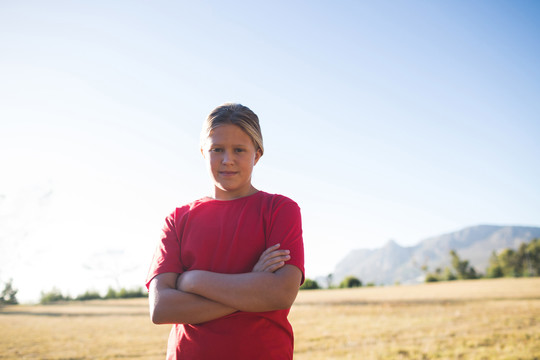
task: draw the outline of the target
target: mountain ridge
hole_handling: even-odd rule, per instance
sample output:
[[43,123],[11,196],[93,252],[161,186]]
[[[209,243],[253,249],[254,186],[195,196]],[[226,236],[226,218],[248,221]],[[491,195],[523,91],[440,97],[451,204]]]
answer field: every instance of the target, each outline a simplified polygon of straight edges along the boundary
[[339,283],[345,277],[351,275],[360,279],[365,283],[371,282],[380,285],[393,284],[397,282],[404,284],[423,282],[424,274],[421,268],[426,265],[431,272],[438,267],[443,268],[450,265],[449,250],[455,250],[462,260],[468,260],[477,272],[484,273],[488,265],[489,259],[493,251],[499,251],[506,248],[516,249],[523,242],[528,242],[535,238],[540,237],[540,227],[526,226],[492,225],[476,225],[453,232],[427,238],[412,246],[402,246],[390,239],[384,246],[374,249],[356,249],[351,251],[336,265],[333,275],[334,285]]

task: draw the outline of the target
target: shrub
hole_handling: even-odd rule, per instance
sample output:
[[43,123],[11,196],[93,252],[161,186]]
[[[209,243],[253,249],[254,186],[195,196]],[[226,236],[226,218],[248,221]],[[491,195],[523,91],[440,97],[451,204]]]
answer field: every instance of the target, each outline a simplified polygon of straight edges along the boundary
[[307,290],[320,289],[320,288],[317,282],[314,280],[307,278],[306,278],[304,282],[300,287],[300,290]]
[[118,291],[112,288],[109,288],[104,298],[105,299],[109,299],[132,298],[136,298],[147,297],[148,295],[149,294],[140,287],[134,289],[130,289],[122,288]]
[[93,290],[88,290],[90,291],[87,291],[83,294],[82,295],[78,295],[75,300],[83,301],[88,300],[102,299],[101,295],[97,291]]
[[450,268],[446,267],[444,270],[444,275],[443,273],[442,279],[446,281],[453,281],[458,279],[458,278]]
[[145,297],[147,296],[147,292],[143,291],[143,290],[140,286],[139,288],[128,290],[124,288],[120,289],[120,290],[117,295],[117,298],[138,298]]
[[361,287],[362,285],[362,281],[357,278],[353,276],[347,276],[340,284],[340,288],[346,288]]
[[47,292],[41,292],[41,296],[40,303],[43,304],[47,304],[60,301],[64,301],[71,300],[69,296],[65,296],[61,293],[59,289],[55,288],[54,287],[51,291]]
[[[475,279],[479,277],[474,267],[470,266],[468,260],[461,260],[459,256],[455,250],[450,250],[451,261],[452,265],[455,271],[455,277],[458,279]],[[447,279],[450,280],[455,280],[453,279]]]

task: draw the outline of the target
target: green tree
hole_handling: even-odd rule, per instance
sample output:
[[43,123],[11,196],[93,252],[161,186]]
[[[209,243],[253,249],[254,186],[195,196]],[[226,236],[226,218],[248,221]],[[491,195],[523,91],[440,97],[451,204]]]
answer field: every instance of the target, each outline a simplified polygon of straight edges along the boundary
[[117,295],[118,298],[136,298],[145,297],[147,296],[147,292],[143,291],[141,287],[130,290],[123,288],[121,288]]
[[509,277],[534,276],[540,276],[540,238],[536,238],[528,243],[522,243],[517,250],[509,249],[509,248],[502,250],[498,255],[493,253],[487,270],[490,277],[504,276]]
[[300,290],[309,290],[320,289],[320,288],[317,282],[314,280],[307,278],[306,278],[304,282],[300,287]]
[[47,304],[60,301],[65,301],[70,300],[72,299],[68,296],[64,296],[59,289],[55,288],[48,292],[41,292],[41,296],[40,303],[43,304]]
[[105,299],[114,299],[118,297],[117,291],[110,287],[109,287],[107,292],[105,296]]
[[[425,277],[424,281],[427,282],[434,282],[446,280],[455,280],[455,277],[451,274],[445,274],[443,275],[442,269],[439,267],[436,268],[434,272],[430,272],[428,266],[424,264],[421,268],[421,270],[425,273]],[[450,269],[445,269],[446,273]]]
[[13,305],[18,304],[18,301],[16,297],[18,290],[13,287],[13,282],[11,278],[10,280],[5,283],[4,288],[0,294],[0,304],[8,304]]
[[77,296],[75,300],[83,301],[87,300],[91,300],[102,299],[101,295],[97,291],[93,290],[89,290],[84,293],[80,295]]
[[521,276],[521,271],[517,255],[515,250],[507,248],[501,251],[499,255],[499,261],[501,265],[502,271],[505,277],[517,277]]
[[526,247],[526,260],[525,258],[527,271],[531,276],[540,276],[540,238],[534,238]]
[[457,276],[450,268],[446,267],[443,272],[440,276],[441,279],[445,281],[450,281],[457,280]]
[[110,287],[109,288],[104,298],[105,299],[129,298],[136,298],[147,297],[149,294],[140,287],[133,289],[120,288],[118,291]]
[[521,276],[536,276],[540,275],[540,239],[537,238],[532,240],[528,243],[522,243],[519,248],[517,252],[517,261],[519,265],[517,272]]
[[353,276],[347,276],[340,284],[340,288],[346,288],[361,287],[362,285],[362,281],[357,278]]
[[455,250],[450,250],[451,261],[452,265],[456,273],[458,279],[474,279],[478,278],[478,275],[473,267],[469,266],[469,260],[461,260]]
[[333,274],[331,273],[329,273],[326,278],[327,286],[328,289],[331,289],[333,286]]
[[503,269],[500,263],[499,258],[495,252],[496,251],[493,251],[489,260],[489,264],[487,270],[486,269],[486,274],[488,278],[499,278],[504,276]]

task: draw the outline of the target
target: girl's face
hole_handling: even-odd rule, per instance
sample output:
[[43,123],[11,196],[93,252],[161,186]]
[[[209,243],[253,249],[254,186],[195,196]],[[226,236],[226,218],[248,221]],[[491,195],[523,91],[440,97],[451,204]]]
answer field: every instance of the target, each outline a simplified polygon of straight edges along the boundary
[[255,150],[255,146],[251,138],[240,127],[230,124],[225,124],[219,126],[211,131],[205,143],[201,149],[214,184],[214,193],[215,199],[222,200],[230,200],[250,195],[258,191],[251,185],[251,176],[254,166],[258,161],[261,156],[261,150]]

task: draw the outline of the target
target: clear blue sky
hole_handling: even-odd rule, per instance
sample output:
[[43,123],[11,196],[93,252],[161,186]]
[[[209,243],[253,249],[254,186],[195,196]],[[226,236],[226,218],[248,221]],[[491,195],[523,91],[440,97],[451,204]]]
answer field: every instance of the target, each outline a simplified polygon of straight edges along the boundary
[[206,195],[211,186],[198,149],[198,135],[203,119],[213,107],[229,100],[251,106],[261,119],[266,151],[255,170],[253,182],[260,189],[289,196],[299,203],[303,211],[307,277],[326,276],[351,249],[382,247],[390,238],[407,247],[425,238],[476,224],[540,225],[540,22],[540,4],[535,1],[485,1],[406,1],[281,1],[260,3],[228,1],[95,1],[91,2],[37,1],[0,1],[0,281],[12,277],[22,299],[35,299],[41,290],[56,286],[75,295],[89,288],[141,285],[164,218],[174,207]]

